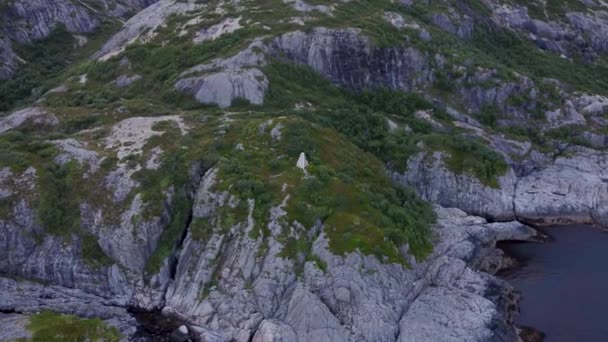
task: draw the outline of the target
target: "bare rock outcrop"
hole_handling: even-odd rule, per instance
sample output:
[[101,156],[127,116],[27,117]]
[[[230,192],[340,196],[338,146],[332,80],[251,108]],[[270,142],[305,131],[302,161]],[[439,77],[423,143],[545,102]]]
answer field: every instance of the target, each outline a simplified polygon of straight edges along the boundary
[[519,180],[516,191],[514,201],[515,208],[518,218],[526,222],[549,225],[554,224],[575,223],[598,224],[608,227],[608,181],[608,157],[605,153],[584,149],[575,149],[572,154],[559,157],[545,169],[541,170]]
[[287,33],[273,40],[270,46],[271,51],[279,57],[285,58],[292,62],[308,65],[334,83],[355,90],[386,87],[397,90],[411,91],[417,88],[423,88],[432,82],[432,75],[428,61],[428,57],[421,52],[413,48],[375,48],[369,39],[361,35],[358,29],[337,29],[317,28],[310,32],[304,32],[298,31]]
[[22,62],[11,47],[12,43],[25,44],[44,39],[48,37],[60,26],[64,27],[67,31],[73,34],[87,34],[97,30],[104,18],[124,18],[159,0],[102,0],[96,1],[94,6],[81,1],[67,0],[17,0],[5,2],[0,9],[0,36],[4,36],[0,41],[0,79],[10,78]]
[[179,91],[192,94],[198,102],[206,104],[215,104],[222,108],[229,107],[235,99],[243,99],[252,104],[259,105],[263,104],[265,95],[270,82],[260,68],[266,65],[266,58],[263,52],[261,42],[257,40],[246,49],[231,57],[224,59],[216,59],[207,64],[198,65],[182,73],[174,87]]
[[512,169],[508,170],[506,174],[498,178],[499,188],[494,188],[484,184],[473,175],[465,173],[458,174],[449,170],[444,163],[445,155],[441,152],[423,152],[410,158],[408,162],[407,169],[404,173],[391,172],[391,178],[399,184],[413,187],[421,197],[431,202],[447,207],[458,208],[468,213],[493,219],[503,221],[516,219],[513,207],[513,197],[517,179]]

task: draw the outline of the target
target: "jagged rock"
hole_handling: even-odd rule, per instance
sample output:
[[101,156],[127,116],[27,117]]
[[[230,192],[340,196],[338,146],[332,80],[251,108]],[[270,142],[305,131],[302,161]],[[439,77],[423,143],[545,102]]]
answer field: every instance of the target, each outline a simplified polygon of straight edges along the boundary
[[[466,83],[474,85],[470,87],[464,86],[459,89],[460,93],[469,113],[479,113],[488,107],[494,107],[506,114],[509,119],[521,120],[522,119],[526,120],[530,118],[531,113],[536,106],[535,97],[536,92],[535,87],[535,83],[529,78],[520,75],[515,81],[507,82],[502,81],[497,75],[497,71],[482,69],[477,71],[470,77],[465,80]],[[516,97],[528,97],[530,101],[527,101],[521,106],[512,105],[510,99]]]
[[60,24],[64,26],[69,32],[76,33],[85,33],[92,32],[99,24],[99,19],[86,7],[68,0],[60,0],[56,1],[44,0],[35,0],[31,1],[11,1],[6,9],[1,13],[2,19],[1,29],[12,39],[20,43],[27,43],[48,37],[55,28]]
[[311,5],[307,3],[303,0],[284,0],[282,1],[288,4],[289,4],[297,11],[306,13],[309,12],[317,11],[321,13],[330,13],[332,9],[330,6],[325,5],[321,4],[315,5]]
[[122,121],[112,127],[111,134],[103,140],[106,149],[117,149],[117,158],[122,159],[130,155],[138,155],[142,153],[142,150],[148,139],[154,136],[161,135],[165,132],[155,130],[154,126],[159,123],[164,122],[172,122],[177,125],[182,135],[186,134],[188,129],[183,120],[183,118],[177,115],[168,115],[156,117],[133,117]]
[[440,152],[423,152],[409,159],[407,169],[404,173],[390,172],[391,178],[397,183],[413,187],[421,197],[447,207],[455,207],[482,216],[501,221],[517,218],[525,222],[549,225],[553,224],[582,223],[608,225],[608,214],[605,209],[608,202],[606,180],[608,176],[605,172],[608,157],[605,153],[581,148],[569,149],[570,156],[558,157],[553,163],[546,159],[540,159],[535,165],[521,166],[530,170],[521,172],[520,178],[516,176],[512,169],[508,170],[507,174],[499,178],[499,188],[491,188],[480,183],[474,176],[465,174],[455,174],[447,169],[443,162],[444,155]]
[[602,115],[608,112],[608,98],[598,95],[582,95],[575,98],[574,103],[578,111],[582,112],[584,114],[595,116]]
[[188,341],[189,336],[189,332],[188,328],[184,325],[182,325],[172,333],[170,337],[171,341],[172,342],[184,342]]
[[576,110],[574,106],[569,99],[565,104],[563,110],[559,108],[553,111],[548,111],[545,113],[545,117],[551,127],[557,127],[569,125],[585,125],[586,121],[585,117]]
[[445,13],[438,13],[434,14],[431,18],[431,22],[443,30],[455,35],[463,39],[470,39],[473,33],[473,21],[468,16],[462,15],[454,11],[447,14]]
[[162,160],[160,159],[163,153],[163,150],[158,146],[156,147],[155,147],[149,152],[149,156],[147,162],[146,160],[145,168],[149,170],[158,170],[162,164]]
[[[409,27],[407,22],[405,20],[400,14],[393,12],[385,12],[383,15],[383,19],[388,22],[395,27],[399,29]],[[417,27],[413,27],[415,28],[419,28],[418,24]]]
[[[0,310],[28,314],[33,314],[43,310],[51,310],[87,318],[99,318],[116,327],[126,336],[131,336],[136,333],[137,323],[125,307],[124,297],[105,298],[91,294],[81,290],[53,285],[44,285],[22,280],[18,281],[0,276]],[[0,326],[0,335],[7,332],[7,326]]]
[[55,161],[59,164],[65,164],[71,160],[75,160],[82,165],[85,165],[89,167],[89,172],[94,173],[99,169],[102,159],[96,152],[87,148],[87,144],[72,138],[67,139],[55,140],[51,142],[63,152],[55,157]]
[[298,341],[340,342],[344,342],[348,341],[348,336],[340,322],[323,302],[316,296],[299,284],[292,293],[288,302],[281,309],[285,311],[279,315],[284,315],[283,321],[294,329]]
[[605,11],[598,11],[592,14],[590,13],[568,13],[566,16],[569,21],[573,26],[589,44],[598,55],[601,53],[608,51],[608,16]]
[[9,40],[4,38],[0,38],[0,59],[3,63],[0,63],[0,80],[4,80],[10,78],[18,67],[20,63],[19,62],[17,54],[13,51]]
[[[517,223],[487,224],[483,218],[467,216],[462,210],[436,208],[440,221],[437,226],[439,239],[435,252],[424,262],[416,264],[412,271],[398,264],[385,264],[372,256],[364,256],[356,252],[343,256],[336,256],[329,251],[327,239],[322,232],[314,241],[311,251],[327,264],[326,271],[321,271],[310,262],[306,263],[303,277],[299,281],[294,275],[292,262],[279,256],[282,247],[275,239],[285,228],[279,219],[284,213],[280,207],[271,209],[270,241],[262,259],[253,257],[261,248],[261,240],[252,238],[249,233],[253,226],[251,213],[254,203],[249,201],[250,214],[245,222],[237,223],[230,236],[218,230],[214,216],[216,210],[232,200],[226,193],[212,191],[218,174],[212,170],[207,173],[201,182],[193,211],[194,219],[208,219],[214,229],[206,239],[200,240],[189,232],[179,257],[176,280],[169,288],[164,313],[178,316],[190,322],[199,338],[217,341],[237,340],[272,341],[312,340],[319,341],[362,340],[392,340],[398,335],[424,337],[419,326],[401,323],[403,312],[426,310],[427,323],[454,334],[461,339],[472,339],[479,336],[495,336],[500,332],[508,335],[515,331],[507,325],[502,308],[484,298],[488,286],[501,286],[509,290],[507,285],[475,272],[470,268],[482,263],[486,255],[492,255],[492,262],[500,262],[500,253],[492,252],[496,241],[502,239],[528,239],[535,234],[533,230]],[[444,308],[451,315],[465,314],[474,317],[476,304],[482,303],[488,307],[483,316],[463,322],[461,330],[453,329],[431,308],[425,308],[421,293],[429,293],[438,286],[445,294],[447,303],[460,302],[468,309]],[[450,290],[456,283],[457,289]]]
[[579,54],[584,56],[588,59],[594,59],[608,49],[608,20],[604,11],[566,12],[562,17],[566,20],[548,19],[542,20],[535,18],[531,18],[526,7],[515,3],[508,4],[499,0],[488,0],[483,2],[492,10],[492,20],[501,27],[519,31],[536,43],[539,47],[561,55],[572,56]]
[[271,131],[271,138],[276,141],[281,139],[282,134],[281,130],[283,127],[281,123],[278,123]]
[[[417,341],[479,341],[490,340],[493,335],[491,323],[495,314],[493,302],[481,296],[472,294],[463,290],[440,287],[436,288],[431,287],[425,290],[414,302],[400,322],[402,328],[407,334],[401,333],[398,342]],[[441,322],[437,319],[441,317]]]
[[590,146],[596,149],[604,149],[608,148],[608,136],[607,136],[603,134],[598,134],[591,132],[583,132],[580,138],[587,142]]
[[266,319],[261,323],[253,337],[252,342],[286,342],[297,341],[298,339],[293,327],[279,320],[273,319]]

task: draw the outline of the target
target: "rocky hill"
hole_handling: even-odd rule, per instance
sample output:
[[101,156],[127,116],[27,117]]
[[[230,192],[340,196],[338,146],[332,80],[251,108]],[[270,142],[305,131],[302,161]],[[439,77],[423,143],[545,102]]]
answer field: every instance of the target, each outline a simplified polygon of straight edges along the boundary
[[512,262],[495,246],[498,240],[536,240],[536,232],[526,224],[587,223],[608,227],[608,58],[608,5],[598,0],[537,1],[501,0],[231,0],[71,0],[51,1],[0,0],[0,179],[0,340],[68,338],[97,340],[296,341],[518,341],[521,328],[513,325],[518,293],[494,273]]

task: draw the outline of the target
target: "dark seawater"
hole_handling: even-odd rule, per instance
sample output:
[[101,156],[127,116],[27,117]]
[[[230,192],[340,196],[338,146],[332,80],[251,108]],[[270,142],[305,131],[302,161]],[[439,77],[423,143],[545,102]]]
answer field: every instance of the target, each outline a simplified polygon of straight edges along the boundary
[[561,226],[542,229],[552,239],[544,244],[528,243],[508,243],[500,246],[510,255],[524,263],[520,266],[501,275],[521,292],[520,313],[516,323],[523,326],[529,326],[546,333],[545,341],[552,342],[570,341],[581,342],[608,342],[608,233],[597,228],[586,226]]

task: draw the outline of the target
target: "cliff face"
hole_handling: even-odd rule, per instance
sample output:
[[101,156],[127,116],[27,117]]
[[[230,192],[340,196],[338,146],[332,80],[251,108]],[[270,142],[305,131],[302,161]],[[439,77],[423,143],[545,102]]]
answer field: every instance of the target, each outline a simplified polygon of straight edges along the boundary
[[48,0],[37,0],[33,1],[5,1],[0,8],[0,48],[3,62],[0,66],[0,79],[7,79],[12,76],[20,64],[29,62],[18,59],[20,57],[12,50],[12,44],[26,44],[45,39],[51,35],[55,29],[61,26],[74,35],[83,35],[82,39],[86,40],[85,36],[99,28],[102,22],[110,18],[125,18],[156,2],[155,0],[101,0],[86,2],[63,0],[56,1]]
[[516,296],[510,285],[492,275],[510,263],[495,246],[498,240],[533,240],[536,232],[524,224],[588,223],[606,225],[606,133],[608,106],[603,36],[606,26],[601,3],[568,4],[546,8],[544,3],[480,1],[333,2],[315,5],[302,2],[105,1],[0,1],[0,76],[11,82],[43,74],[46,64],[33,69],[15,51],[45,43],[64,28],[71,48],[87,52],[87,38],[94,39],[100,27],[125,19],[121,28],[84,58],[73,55],[66,65],[23,92],[1,91],[7,112],[0,114],[0,294],[0,322],[12,322],[13,330],[0,326],[0,340],[35,335],[28,326],[43,309],[99,320],[118,329],[125,340],[174,338],[204,341],[509,341],[518,339],[512,316]]

